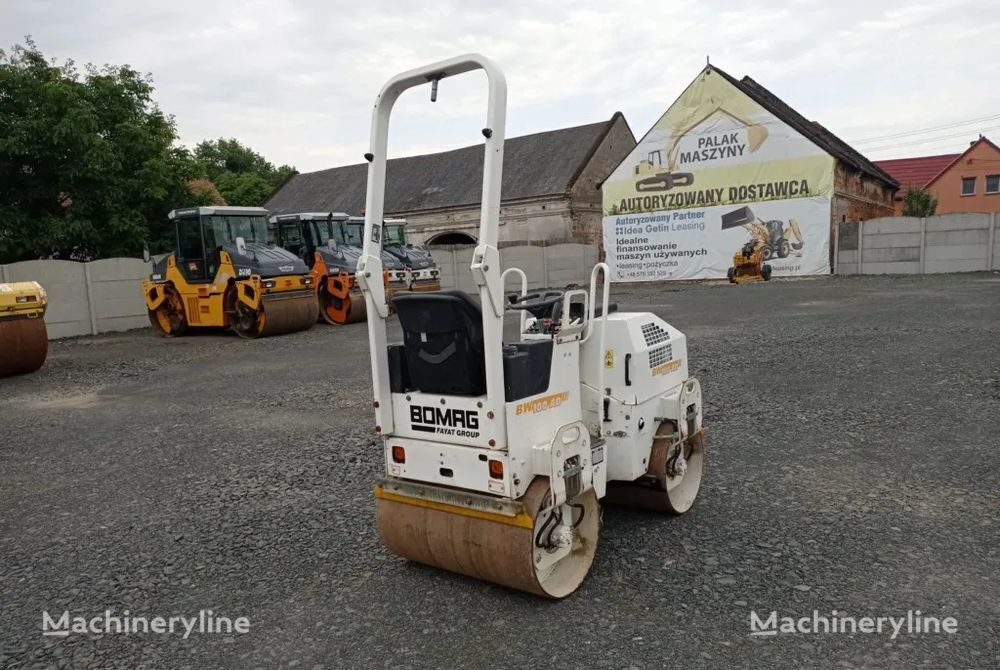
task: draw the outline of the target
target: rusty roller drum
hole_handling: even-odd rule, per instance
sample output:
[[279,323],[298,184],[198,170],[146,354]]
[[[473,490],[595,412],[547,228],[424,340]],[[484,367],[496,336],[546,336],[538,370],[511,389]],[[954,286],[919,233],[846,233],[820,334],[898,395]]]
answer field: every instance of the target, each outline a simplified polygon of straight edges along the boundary
[[44,364],[47,354],[48,342],[46,325],[42,317],[31,318],[18,316],[16,317],[0,317],[0,377],[24,374],[36,371]]
[[316,315],[318,309],[316,295],[312,290],[265,294],[259,310],[254,311],[237,301],[236,306],[236,317],[232,323],[233,330],[242,337],[249,339],[271,336],[306,330],[316,323]]
[[583,493],[574,502],[573,515],[582,506],[583,516],[575,520],[578,524],[570,552],[554,562],[547,560],[548,549],[536,547],[536,537],[545,533],[553,509],[546,509],[549,499],[547,478],[535,478],[521,500],[524,509],[516,516],[511,517],[393,493],[391,488],[376,488],[377,526],[383,543],[392,552],[405,558],[439,568],[556,600],[571,594],[587,575],[597,549],[600,520],[599,506],[593,489]]
[[345,273],[328,277],[325,283],[319,290],[319,296],[320,302],[319,309],[321,317],[328,323],[338,325],[354,323],[364,321],[367,315],[367,307],[363,294],[354,286],[350,276]]
[[689,510],[697,496],[700,486],[704,464],[705,439],[703,431],[699,431],[679,445],[683,450],[686,466],[682,472],[678,472],[675,449],[672,445],[675,428],[673,422],[663,422],[658,427],[654,438],[646,476],[633,482],[609,482],[604,500],[610,503],[647,509],[670,514],[681,514]]
[[46,359],[48,347],[47,329],[43,318],[47,307],[47,294],[42,286],[36,282],[0,283],[0,377],[12,376],[34,372],[42,366]]

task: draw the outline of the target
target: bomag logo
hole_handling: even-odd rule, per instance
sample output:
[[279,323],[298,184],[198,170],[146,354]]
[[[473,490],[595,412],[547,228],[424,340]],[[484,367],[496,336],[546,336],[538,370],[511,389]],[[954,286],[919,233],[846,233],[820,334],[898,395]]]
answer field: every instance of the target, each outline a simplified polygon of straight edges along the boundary
[[682,359],[676,359],[653,368],[651,372],[652,376],[656,376],[670,373],[679,369],[682,363]]
[[559,392],[533,400],[518,404],[516,408],[516,415],[520,415],[530,413],[539,413],[557,407],[567,400],[569,396],[569,392]]
[[477,410],[448,409],[433,407],[412,405],[410,409],[411,428],[414,430],[439,434],[474,438],[479,436],[479,418]]

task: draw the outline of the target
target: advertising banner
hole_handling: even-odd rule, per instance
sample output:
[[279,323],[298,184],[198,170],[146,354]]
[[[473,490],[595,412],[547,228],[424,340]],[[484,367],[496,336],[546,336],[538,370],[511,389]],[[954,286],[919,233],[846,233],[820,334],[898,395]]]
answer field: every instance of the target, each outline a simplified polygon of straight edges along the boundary
[[614,281],[632,282],[677,279],[725,278],[735,253],[751,240],[758,240],[774,276],[829,273],[829,242],[834,159],[738,89],[718,73],[708,67],[680,96],[603,185],[603,243]]

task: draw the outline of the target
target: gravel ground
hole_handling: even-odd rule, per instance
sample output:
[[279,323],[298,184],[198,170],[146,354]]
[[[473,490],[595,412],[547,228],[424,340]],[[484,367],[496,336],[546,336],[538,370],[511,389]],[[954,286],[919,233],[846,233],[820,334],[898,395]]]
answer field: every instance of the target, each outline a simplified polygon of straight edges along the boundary
[[[615,289],[622,309],[652,310],[688,334],[693,373],[701,379],[707,403],[710,457],[699,502],[680,519],[608,506],[595,565],[578,593],[557,604],[402,561],[381,549],[373,524],[372,483],[382,468],[373,433],[365,326],[317,327],[305,333],[253,342],[215,333],[167,341],[144,331],[53,343],[46,368],[34,375],[0,381],[0,585],[0,668],[665,668],[999,668],[1000,632],[1000,275],[783,281],[741,287],[698,285]],[[191,615],[202,609],[252,622],[249,634],[42,637],[41,612],[96,616],[108,609],[152,616]],[[749,614],[807,617],[814,611],[897,617],[911,610],[959,620],[955,635],[749,635]]]

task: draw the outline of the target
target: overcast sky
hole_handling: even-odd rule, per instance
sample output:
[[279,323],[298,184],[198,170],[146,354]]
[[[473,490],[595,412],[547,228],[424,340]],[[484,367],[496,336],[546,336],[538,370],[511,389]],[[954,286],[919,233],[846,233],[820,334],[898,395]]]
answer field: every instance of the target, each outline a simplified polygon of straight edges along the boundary
[[[996,0],[911,2],[801,1],[766,7],[744,0],[681,2],[615,1],[536,2],[329,0],[273,1],[0,0],[0,46],[7,48],[30,34],[47,56],[84,62],[126,64],[152,75],[160,108],[175,116],[181,141],[190,146],[204,138],[237,137],[276,163],[293,164],[302,172],[362,161],[368,142],[371,104],[379,88],[393,73],[472,50],[490,56],[505,69],[509,85],[508,136],[609,119],[617,109],[623,112],[637,137],[641,137],[705,64],[705,58],[734,76],[750,75],[809,118],[820,122],[874,159],[961,151],[980,132],[1000,139],[1000,18]],[[442,82],[438,103],[429,103],[429,88],[406,93],[394,114],[389,156],[412,155],[479,143],[485,110],[485,79],[480,73]]]

